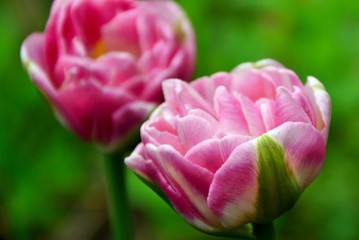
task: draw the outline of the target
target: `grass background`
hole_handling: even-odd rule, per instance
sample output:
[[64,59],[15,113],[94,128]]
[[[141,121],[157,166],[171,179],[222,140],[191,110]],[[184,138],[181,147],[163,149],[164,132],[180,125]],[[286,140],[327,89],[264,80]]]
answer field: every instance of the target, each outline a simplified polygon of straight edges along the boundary
[[[179,4],[186,10],[196,32],[198,53],[196,70],[194,78],[220,71],[229,71],[241,62],[254,61],[264,58],[274,58],[295,71],[305,83],[307,75],[313,75],[323,82],[332,98],[333,112],[326,160],[321,174],[304,193],[294,208],[275,222],[279,239],[304,239],[325,240],[330,239],[353,240],[359,238],[359,192],[358,188],[359,146],[359,2],[347,0],[338,1],[330,0],[273,0],[177,0]],[[1,0],[0,5],[0,217],[0,239],[108,239],[108,228],[103,170],[103,160],[94,147],[79,141],[57,123],[47,105],[29,79],[22,67],[19,58],[19,48],[25,37],[33,31],[43,31],[51,4],[50,0]],[[186,239],[190,240],[219,239],[202,234],[191,228],[160,199],[129,172],[130,195],[135,222],[137,239],[175,240]]]

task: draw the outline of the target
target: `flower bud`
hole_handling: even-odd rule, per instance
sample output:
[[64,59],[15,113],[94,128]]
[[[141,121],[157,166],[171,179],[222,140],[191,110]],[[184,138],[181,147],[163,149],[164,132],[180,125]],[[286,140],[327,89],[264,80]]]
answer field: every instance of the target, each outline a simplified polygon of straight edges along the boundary
[[115,148],[141,124],[155,106],[163,101],[161,86],[162,81],[167,78],[177,77],[186,80],[190,78],[194,63],[194,38],[191,26],[186,16],[177,4],[172,1],[101,0],[54,0],[51,11],[44,33],[33,33],[24,42],[21,49],[21,59],[35,84],[47,98],[59,120],[79,137],[85,140],[94,142],[105,149],[110,150]]
[[309,77],[305,87],[295,73],[272,60],[263,60],[255,63],[242,64],[230,73],[221,72],[208,77],[201,78],[189,84],[178,80],[168,80],[163,83],[165,102],[155,110],[148,121],[144,123],[141,129],[142,142],[125,161],[130,168],[150,185],[160,189],[177,211],[191,224],[197,228],[207,232],[218,233],[222,232],[235,234],[236,230],[248,223],[265,223],[270,222],[291,208],[304,190],[320,172],[325,155],[331,108],[330,99],[322,84],[313,77]]

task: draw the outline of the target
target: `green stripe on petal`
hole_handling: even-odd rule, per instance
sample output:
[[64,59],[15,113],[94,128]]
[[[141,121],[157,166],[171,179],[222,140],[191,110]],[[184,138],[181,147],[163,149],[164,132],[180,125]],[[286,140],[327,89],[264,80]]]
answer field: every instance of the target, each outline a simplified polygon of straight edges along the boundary
[[261,223],[270,222],[291,208],[297,200],[301,194],[299,186],[296,181],[293,174],[287,169],[284,149],[280,145],[267,135],[262,135],[258,140],[257,150],[258,152],[258,190],[256,206],[257,210],[255,223]]

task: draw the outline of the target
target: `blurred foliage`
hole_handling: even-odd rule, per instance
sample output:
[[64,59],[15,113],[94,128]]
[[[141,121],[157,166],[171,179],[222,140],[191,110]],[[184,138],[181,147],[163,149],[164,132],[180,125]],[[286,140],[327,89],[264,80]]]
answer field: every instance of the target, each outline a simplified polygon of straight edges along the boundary
[[[307,75],[313,75],[323,82],[332,98],[333,114],[326,161],[320,176],[305,192],[294,208],[275,222],[279,239],[312,239],[316,240],[337,239],[346,240],[359,239],[359,191],[357,186],[359,162],[359,2],[347,0],[338,1],[330,0],[221,0],[177,0],[188,13],[196,32],[198,52],[195,77],[212,74],[217,71],[229,71],[241,62],[254,61],[264,58],[275,58],[296,72],[304,82]],[[25,37],[33,31],[43,31],[51,4],[50,0],[2,0],[0,6],[0,102],[0,239],[108,239],[108,229],[102,159],[94,147],[79,141],[57,123],[45,102],[32,84],[22,67],[19,58],[19,48]],[[220,239],[202,234],[191,228],[160,199],[129,172],[130,195],[134,214],[137,239],[175,240],[184,239]]]

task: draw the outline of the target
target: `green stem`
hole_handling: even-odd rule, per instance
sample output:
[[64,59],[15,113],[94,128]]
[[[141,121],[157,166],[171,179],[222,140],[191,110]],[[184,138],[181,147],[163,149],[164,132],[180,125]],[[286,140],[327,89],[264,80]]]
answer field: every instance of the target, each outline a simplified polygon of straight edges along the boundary
[[256,236],[256,240],[275,240],[275,231],[273,223],[269,223],[267,224],[253,224],[254,230],[254,235]]
[[120,154],[116,155],[111,155],[106,157],[105,160],[107,180],[109,211],[110,220],[112,231],[112,240],[131,240],[132,238],[131,218],[130,209],[128,203],[126,187],[125,167],[124,163],[123,158]]

